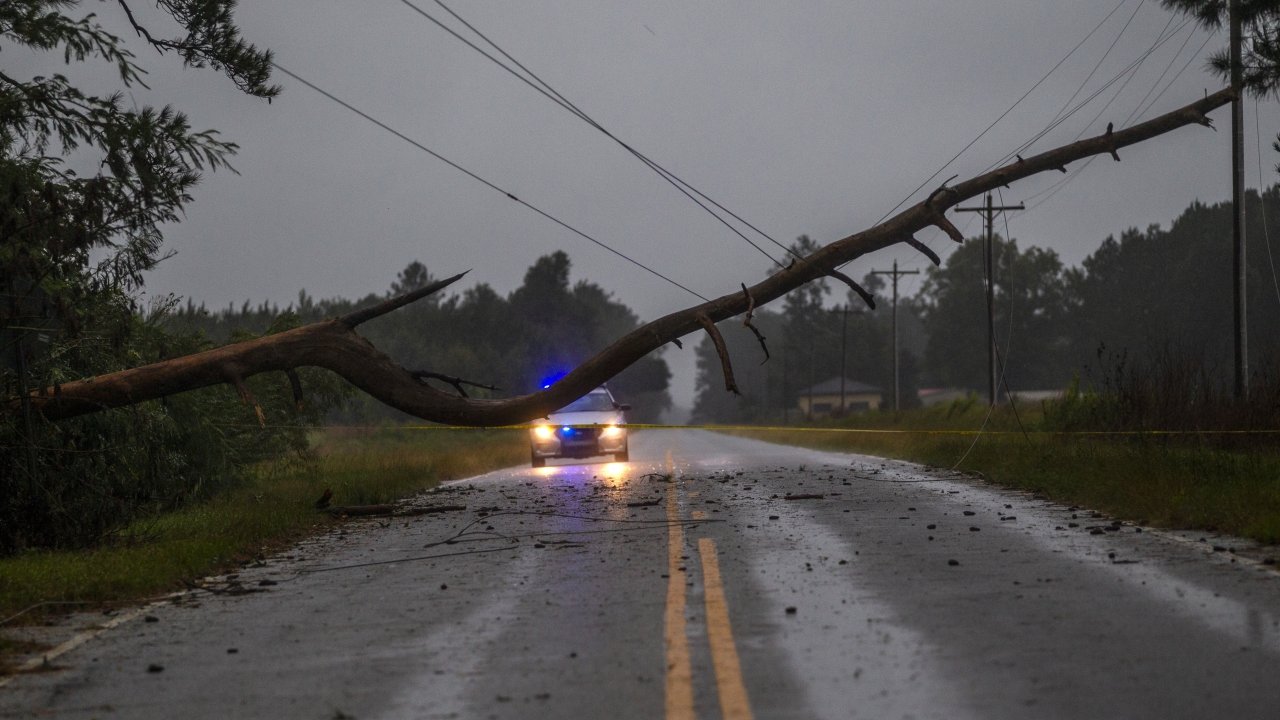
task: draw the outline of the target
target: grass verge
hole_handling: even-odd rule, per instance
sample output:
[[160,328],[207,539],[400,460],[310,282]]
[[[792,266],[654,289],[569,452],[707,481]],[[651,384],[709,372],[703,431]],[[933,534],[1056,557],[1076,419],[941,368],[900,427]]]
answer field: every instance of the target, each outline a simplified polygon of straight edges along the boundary
[[[1076,435],[1037,431],[1041,413],[1035,408],[1021,408],[1021,424],[1006,407],[991,415],[983,434],[960,433],[980,427],[988,411],[978,403],[967,407],[942,408],[857,419],[847,426],[829,430],[809,426],[792,429],[735,430],[732,434],[792,445],[897,458],[934,466],[980,473],[989,480],[1008,487],[1037,492],[1059,502],[1090,507],[1117,517],[1153,526],[1221,532],[1273,544],[1280,543],[1280,449],[1266,445],[1221,447],[1209,435],[1178,438]],[[1030,430],[1024,436],[1020,424]]]
[[101,603],[134,601],[180,588],[182,581],[199,579],[335,523],[312,507],[325,488],[333,489],[333,503],[342,505],[389,502],[432,488],[441,482],[527,461],[527,437],[519,430],[447,430],[429,431],[390,428],[368,431],[332,430],[316,434],[314,459],[284,461],[262,465],[249,484],[204,503],[135,522],[105,546],[93,550],[32,552],[0,559],[0,620],[39,603]]

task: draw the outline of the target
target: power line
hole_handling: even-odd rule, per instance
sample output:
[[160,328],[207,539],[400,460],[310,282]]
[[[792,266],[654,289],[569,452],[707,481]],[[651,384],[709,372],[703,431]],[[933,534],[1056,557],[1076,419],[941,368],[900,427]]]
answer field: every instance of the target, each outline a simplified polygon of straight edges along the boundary
[[[1048,201],[1077,177],[1098,157],[1094,156],[1087,159],[1083,164],[1072,170],[1070,174],[1044,189],[1026,198],[1026,202],[1042,198],[1017,215],[1023,215],[1034,210]],[[1139,113],[1138,118],[1146,114],[1165,93],[1171,87],[1176,83],[1213,38],[1213,34],[1209,34],[1196,52],[1192,54],[1175,75],[1166,83],[1164,87]]]
[[1160,85],[1180,56],[1195,34],[1196,27],[1193,25],[1182,43],[1172,56],[1165,68],[1142,99],[1136,104],[1133,110],[1121,125],[1121,127],[1127,127],[1132,120],[1137,116],[1150,96]]
[[1141,67],[1154,51],[1174,36],[1184,27],[1190,23],[1190,19],[1184,20],[1183,24],[1167,35],[1165,34],[1175,17],[1171,14],[1169,20],[1149,49],[1137,58],[1122,74],[1126,76],[1120,86],[1112,96],[1095,115],[1081,130],[1076,136],[1076,140],[1080,139],[1088,130],[1110,107],[1120,96],[1128,85],[1137,75]]
[[[995,163],[987,167],[983,172],[989,171],[1029,148],[1057,125],[1060,118],[1064,120],[1063,113],[1079,95],[1101,66],[1110,55],[1145,3],[1145,0],[1141,0],[1135,8],[1107,49],[1086,77],[1063,105],[1058,109],[1045,128],[1038,132],[1012,152],[1005,155]],[[1104,20],[1108,19],[1120,6],[1118,5]]]
[[530,203],[518,197],[461,165],[451,160],[338,97],[273,61],[273,67],[328,99],[409,144],[464,174],[490,189],[501,194],[575,234],[706,302],[708,298],[638,261]]
[[993,121],[951,158],[907,195],[896,205],[877,220],[874,225],[878,225],[895,212],[913,196],[931,182],[956,160],[975,144],[1000,122],[1043,83],[1101,28],[1104,23],[1128,0],[1120,0],[1116,7],[1101,21],[1058,62]]
[[1093,119],[1089,121],[1073,139],[1078,141],[1088,129],[1117,98],[1142,64],[1151,54],[1191,21],[1187,20],[1166,37],[1165,33],[1175,17],[1170,16],[1170,20],[1158,35],[1155,42],[1145,52],[1065,114],[1053,120],[1030,141],[986,168],[983,172],[987,172],[1008,161],[1065,122],[1124,77],[1125,82]]
[[1191,55],[1179,71],[1161,90],[1139,113],[1139,117],[1145,115],[1155,104],[1182,75],[1196,58],[1200,56],[1206,46],[1214,37],[1214,33],[1209,33],[1202,44],[1195,53]]
[[767,233],[705,194],[692,185],[616,136],[487,36],[439,0],[435,0],[438,5],[527,75],[523,75],[409,0],[399,0],[406,6],[562,108],[600,132],[633,155],[703,210],[774,263],[780,265],[779,261],[713,210],[706,203],[714,206],[790,254],[800,256]]

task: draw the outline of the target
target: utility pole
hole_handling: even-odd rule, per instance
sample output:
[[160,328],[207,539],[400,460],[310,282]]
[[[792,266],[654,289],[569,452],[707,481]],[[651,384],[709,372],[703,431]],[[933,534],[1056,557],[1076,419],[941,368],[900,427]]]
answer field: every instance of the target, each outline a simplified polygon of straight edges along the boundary
[[807,419],[812,421],[813,417],[813,405],[814,399],[813,390],[815,382],[815,364],[814,337],[816,334],[814,327],[809,334],[809,385],[807,415]]
[[1248,400],[1248,353],[1247,330],[1246,263],[1244,200],[1243,120],[1242,23],[1239,0],[1229,0],[1230,26],[1230,63],[1231,85],[1237,94],[1231,103],[1232,130],[1233,256],[1234,342],[1234,395],[1239,400]]
[[846,367],[847,349],[847,318],[849,310],[849,305],[847,301],[841,308],[842,323],[841,342],[840,385],[840,397],[839,416],[843,417],[846,413],[846,383],[847,371]]
[[898,269],[898,264],[895,258],[892,271],[871,271],[875,275],[890,275],[892,279],[892,349],[893,371],[893,408],[896,413],[900,410],[900,375],[898,341],[897,306],[898,302],[898,282],[900,276],[919,274],[919,270],[902,271]]
[[788,361],[788,344],[784,343],[782,347],[782,365],[783,369],[782,386],[782,390],[780,395],[783,412],[783,425],[789,425],[789,384]]
[[984,206],[955,208],[957,212],[976,212],[984,214],[985,224],[984,251],[988,337],[988,370],[989,400],[991,405],[995,406],[998,397],[996,359],[996,342],[994,328],[993,224],[995,213],[1013,210],[1022,210],[1026,207],[1021,203],[1015,206],[993,206],[991,192],[987,192]]

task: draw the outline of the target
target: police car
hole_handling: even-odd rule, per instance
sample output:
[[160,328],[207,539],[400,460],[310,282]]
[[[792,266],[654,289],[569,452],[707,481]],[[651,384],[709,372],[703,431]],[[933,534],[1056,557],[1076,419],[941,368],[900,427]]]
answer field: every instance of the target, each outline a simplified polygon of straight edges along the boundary
[[628,439],[624,413],[631,406],[618,403],[604,386],[590,392],[559,411],[549,414],[545,421],[538,423],[530,431],[532,467],[544,467],[548,458],[582,458],[612,454],[616,462],[629,461]]

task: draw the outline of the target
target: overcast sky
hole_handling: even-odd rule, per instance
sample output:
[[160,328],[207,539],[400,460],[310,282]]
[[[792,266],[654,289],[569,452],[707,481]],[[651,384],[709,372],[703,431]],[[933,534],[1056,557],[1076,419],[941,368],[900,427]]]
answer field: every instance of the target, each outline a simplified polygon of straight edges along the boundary
[[[1131,22],[1077,99],[1085,99],[1181,23],[1152,0],[964,0],[846,0],[842,2],[647,1],[495,2],[452,0],[454,9],[612,132],[784,243],[805,232],[824,244],[873,224],[991,123],[1110,14],[1110,18],[1045,82],[940,176],[978,173],[1047,125]],[[289,303],[303,287],[315,297],[350,297],[385,291],[400,269],[417,258],[439,276],[473,268],[467,280],[510,292],[536,257],[563,248],[574,261],[574,277],[601,283],[646,320],[690,304],[694,298],[525,209],[280,73],[284,93],[271,104],[239,94],[226,78],[210,70],[184,70],[131,40],[154,90],[134,92],[136,103],[171,103],[241,146],[234,173],[207,175],[184,222],[168,229],[166,246],[178,253],[149,276],[148,294],[175,293],[215,307],[245,300]],[[761,277],[769,261],[603,136],[548,101],[397,1],[273,0],[240,4],[237,18],[247,40],[275,51],[278,63],[454,161],[704,295],[715,297]],[[1213,115],[1223,132],[1189,127],[1122,153],[1123,163],[1100,159],[1046,201],[1041,193],[1064,177],[1056,173],[1016,184],[1002,199],[1032,208],[1009,218],[1010,233],[1022,244],[1054,248],[1068,264],[1077,264],[1110,233],[1172,220],[1191,200],[1219,201],[1229,196],[1229,115],[1224,108]],[[1152,53],[1127,82],[1117,82],[1039,142],[1031,152],[1072,140],[1114,98],[1090,130],[1123,123],[1163,76],[1178,79],[1140,120],[1195,99],[1221,85],[1204,70],[1204,56],[1226,41],[1188,25]],[[908,249],[868,255],[848,268],[854,278],[894,262],[920,268],[927,261]],[[678,403],[691,402],[692,348],[668,350]],[[45,74],[59,70],[60,57],[17,54],[4,47],[6,68]],[[1261,106],[1265,182],[1275,181],[1270,140],[1280,127],[1273,103]],[[1246,109],[1250,186],[1257,184],[1252,102]],[[124,36],[115,4],[84,4]],[[946,258],[951,241],[926,233],[923,238]],[[956,221],[973,236],[981,227],[972,214]],[[422,9],[447,20],[433,0],[414,0]]]

